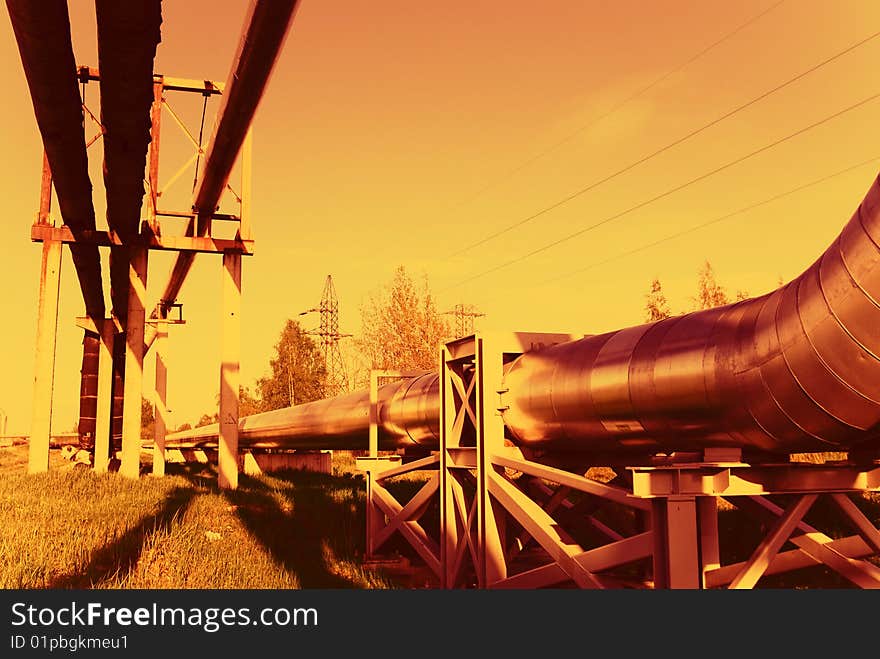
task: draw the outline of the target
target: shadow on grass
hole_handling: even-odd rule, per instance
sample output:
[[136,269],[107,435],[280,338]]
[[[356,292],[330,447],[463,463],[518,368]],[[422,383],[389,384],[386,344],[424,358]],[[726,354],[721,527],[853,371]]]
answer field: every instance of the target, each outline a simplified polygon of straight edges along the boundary
[[57,577],[49,583],[48,588],[55,589],[71,589],[88,588],[114,576],[125,576],[134,568],[140,557],[148,537],[160,529],[169,529],[176,517],[184,514],[196,493],[194,489],[187,487],[176,487],[169,492],[158,511],[141,519],[137,524],[111,543],[99,548],[93,552],[87,565],[83,570]]
[[[341,475],[335,476],[295,470],[278,471],[265,478],[255,478],[240,474],[237,490],[222,490],[217,487],[215,469],[204,464],[200,470],[187,469],[180,473],[197,486],[222,495],[231,506],[234,513],[249,532],[269,553],[275,561],[297,577],[302,588],[363,588],[366,577],[360,566],[363,557],[365,537],[364,482],[361,478]],[[383,575],[376,580],[392,585],[392,580]]]
[[[331,571],[332,557],[327,555],[327,547],[341,558],[348,558],[338,545],[340,539],[334,535],[356,528],[355,518],[360,518],[358,506],[346,503],[344,495],[352,486],[341,486],[338,477],[314,478],[315,474],[281,472],[273,474],[274,478],[290,483],[291,487],[274,490],[261,480],[245,476],[240,477],[238,490],[223,490],[223,495],[235,508],[236,515],[250,532],[284,568],[295,574],[303,588],[352,588],[358,586],[354,582]],[[333,492],[343,493],[339,498],[331,496]]]

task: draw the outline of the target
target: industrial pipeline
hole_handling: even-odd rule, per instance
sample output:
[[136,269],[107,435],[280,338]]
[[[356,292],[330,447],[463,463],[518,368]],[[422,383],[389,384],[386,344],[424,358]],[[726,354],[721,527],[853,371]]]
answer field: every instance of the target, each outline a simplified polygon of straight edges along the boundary
[[[833,244],[801,275],[771,293],[727,305],[526,352],[505,367],[501,411],[508,438],[516,445],[550,451],[586,453],[656,453],[729,447],[774,454],[830,450],[871,452],[877,449],[880,424],[880,279],[880,183],[876,178],[864,199]],[[370,392],[363,391],[242,418],[239,423],[241,447],[297,449],[365,449],[370,421]],[[377,416],[380,448],[439,447],[440,385],[436,372],[379,387]],[[217,424],[168,436],[169,446],[205,445],[217,439]]]

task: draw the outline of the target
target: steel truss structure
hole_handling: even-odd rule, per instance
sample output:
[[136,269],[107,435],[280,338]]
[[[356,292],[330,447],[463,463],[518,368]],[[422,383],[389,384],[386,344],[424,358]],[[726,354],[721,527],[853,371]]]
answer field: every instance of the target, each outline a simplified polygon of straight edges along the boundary
[[[880,465],[875,461],[814,464],[799,462],[743,464],[739,449],[706,449],[698,454],[675,454],[665,457],[612,463],[615,477],[605,483],[593,477],[583,456],[542,455],[507,442],[496,396],[504,393],[501,383],[504,365],[525,351],[571,339],[567,334],[516,334],[502,337],[478,334],[448,342],[441,351],[441,438],[439,451],[418,455],[396,454],[358,458],[358,467],[367,474],[367,559],[376,559],[394,536],[402,537],[434,574],[441,587],[515,588],[574,587],[589,588],[751,588],[763,577],[821,564],[862,588],[880,588],[880,569],[867,559],[880,555],[880,532],[849,496],[880,491]],[[747,559],[721,565],[718,502],[725,501],[761,525],[764,535]],[[836,538],[806,522],[804,517],[819,499],[832,501],[838,520],[853,528],[853,535]],[[388,487],[391,479],[421,471],[428,475],[422,487],[406,500],[398,500]],[[440,507],[440,529],[431,529],[423,518],[432,504]]]
[[[241,154],[241,193],[232,192],[240,209],[238,213],[212,214],[209,220],[224,220],[235,224],[235,237],[220,239],[208,234],[173,235],[162,229],[162,217],[195,218],[195,209],[158,209],[162,190],[159,177],[160,134],[163,109],[167,110],[193,145],[194,152],[185,169],[204,151],[167,103],[166,92],[186,92],[209,96],[222,93],[223,83],[166,77],[154,74],[154,100],[151,113],[152,128],[148,159],[148,216],[134,240],[125,241],[114,231],[74,231],[67,225],[56,226],[51,214],[52,175],[44,157],[39,213],[31,229],[31,241],[43,243],[43,256],[41,265],[33,417],[29,450],[29,472],[47,470],[52,406],[52,392],[62,244],[129,249],[131,254],[127,321],[124,335],[118,318],[95,319],[87,317],[78,319],[78,325],[100,336],[94,470],[107,471],[112,453],[111,430],[114,343],[124,338],[126,354],[120,474],[134,478],[140,476],[141,431],[141,404],[146,324],[156,326],[156,402],[153,474],[164,475],[167,414],[165,397],[167,378],[164,350],[169,325],[183,322],[170,317],[170,311],[181,306],[162,302],[151,320],[146,317],[148,250],[169,250],[181,253],[210,253],[222,255],[221,397],[220,419],[234,419],[220,443],[220,485],[235,487],[238,473],[237,436],[238,420],[239,316],[241,289],[241,256],[254,253],[250,219],[251,175],[251,137],[249,128]],[[82,84],[101,78],[97,69],[81,66],[75,73]],[[89,144],[100,138],[102,128],[94,114],[84,105],[85,114],[98,124],[99,130]],[[164,181],[164,189],[176,182],[183,169]]]

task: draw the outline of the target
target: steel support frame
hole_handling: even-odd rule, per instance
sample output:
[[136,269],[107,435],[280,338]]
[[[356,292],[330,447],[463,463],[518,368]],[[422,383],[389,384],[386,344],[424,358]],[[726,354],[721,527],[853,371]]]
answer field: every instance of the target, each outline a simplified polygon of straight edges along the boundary
[[[504,441],[502,420],[487,402],[487,392],[502,392],[501,375],[504,362],[528,349],[568,339],[565,335],[514,335],[508,336],[476,335],[449,342],[441,349],[441,439],[439,455],[402,465],[400,456],[361,458],[358,466],[367,472],[367,556],[372,558],[393,533],[400,532],[437,574],[443,587],[540,588],[572,583],[580,587],[647,587],[672,589],[753,588],[762,576],[823,564],[861,588],[880,588],[880,568],[863,559],[880,555],[880,532],[849,498],[849,494],[880,490],[880,464],[743,464],[738,452],[706,449],[701,461],[628,467],[632,482],[625,487],[596,481],[576,472],[548,465]],[[769,525],[766,537],[757,545],[748,560],[722,566],[719,545],[718,504],[721,497]],[[836,540],[803,521],[804,516],[819,497],[829,498],[857,533]],[[407,472],[440,467],[410,502],[396,502],[382,482]],[[628,507],[645,523],[642,529],[626,537],[595,518],[592,513],[601,505]],[[586,549],[567,532],[564,511],[585,513],[587,521],[607,538],[607,543]],[[417,521],[434,495],[440,498],[441,520],[439,550]],[[544,564],[523,569],[517,560],[529,543],[541,546]],[[615,569],[634,562],[650,563],[651,575],[646,578],[615,575]],[[783,494],[797,496],[785,510],[767,497]],[[572,491],[587,496],[575,505],[570,501]],[[780,551],[788,540],[796,549]]]
[[[655,508],[669,502],[695,502],[690,508],[679,510],[675,525],[669,525],[660,561],[655,560],[655,582],[658,587],[753,588],[761,577],[822,564],[860,588],[880,589],[880,568],[865,559],[880,556],[880,532],[851,499],[851,495],[880,491],[880,464],[813,464],[797,462],[751,466],[737,462],[732,464],[712,464],[704,462],[633,468],[634,495],[652,501]],[[746,560],[721,566],[718,548],[717,502],[721,497],[766,526],[768,531]],[[856,533],[842,538],[833,538],[803,520],[819,498],[830,500],[841,517]],[[768,497],[786,494],[791,500],[784,509]],[[787,541],[796,548],[781,552]],[[687,536],[696,530],[698,542]],[[698,557],[696,567],[692,559],[695,553]]]
[[[441,351],[441,508],[443,587],[450,588],[474,585],[480,588],[542,588],[570,581],[584,588],[602,588],[616,583],[607,571],[651,556],[652,532],[647,529],[626,537],[588,514],[587,519],[609,539],[607,543],[590,549],[576,543],[559,513],[576,507],[567,499],[574,490],[596,503],[593,508],[612,502],[645,513],[651,505],[631,498],[626,490],[536,462],[505,440],[501,409],[492,405],[490,393],[502,393],[503,365],[523,352],[573,339],[569,334],[480,334],[448,342]],[[538,544],[544,556],[542,565],[524,567],[519,559],[527,543]]]
[[[126,369],[120,474],[133,478],[140,476],[142,377],[146,345],[144,340],[148,252],[153,249],[223,255],[222,284],[224,293],[222,354],[220,371],[221,385],[220,417],[235,420],[235,429],[228,428],[218,458],[218,480],[221,487],[236,487],[238,479],[237,440],[241,256],[253,254],[251,214],[252,132],[248,129],[241,155],[241,195],[235,195],[241,205],[239,215],[215,215],[220,219],[236,221],[238,227],[233,239],[218,239],[211,236],[181,236],[163,235],[160,216],[193,217],[193,210],[179,212],[158,210],[161,118],[165,91],[195,92],[205,96],[222,94],[223,83],[166,77],[156,74],[154,78],[154,98],[151,110],[151,142],[148,158],[148,192],[147,217],[135,239],[125,244],[114,231],[86,231],[73,233],[67,225],[55,226],[50,214],[52,178],[45,155],[43,159],[40,204],[37,220],[31,227],[31,241],[43,243],[37,330],[34,389],[28,465],[28,473],[48,471],[62,245],[75,243],[127,248],[131,254],[129,278],[129,306],[126,313]],[[98,407],[94,467],[99,473],[109,469],[112,384],[112,345],[120,336],[118,319],[78,319],[80,326],[100,334]],[[164,474],[165,397],[164,392],[165,368],[161,356],[157,370],[157,416],[153,474]],[[99,72],[91,67],[78,67],[76,75],[82,83],[100,79]],[[155,320],[161,323],[166,317],[164,308]],[[232,389],[223,385],[234,380]],[[84,110],[97,120],[84,105]]]

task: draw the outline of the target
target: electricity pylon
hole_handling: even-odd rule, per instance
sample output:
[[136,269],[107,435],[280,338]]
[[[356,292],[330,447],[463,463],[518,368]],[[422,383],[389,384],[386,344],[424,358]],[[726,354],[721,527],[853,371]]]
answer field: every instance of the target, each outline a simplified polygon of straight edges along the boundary
[[338,309],[338,302],[331,275],[327,275],[323,292],[319,306],[300,313],[301,316],[317,311],[320,315],[320,324],[317,330],[308,331],[307,334],[316,336],[324,358],[326,372],[325,381],[325,394],[328,398],[348,391],[348,382],[346,370],[339,347],[339,342],[341,338],[353,336],[349,334],[341,334],[339,330]]
[[455,338],[458,338],[474,334],[474,318],[486,315],[477,311],[475,305],[456,304],[452,311],[442,312],[446,315],[453,315],[455,318]]

